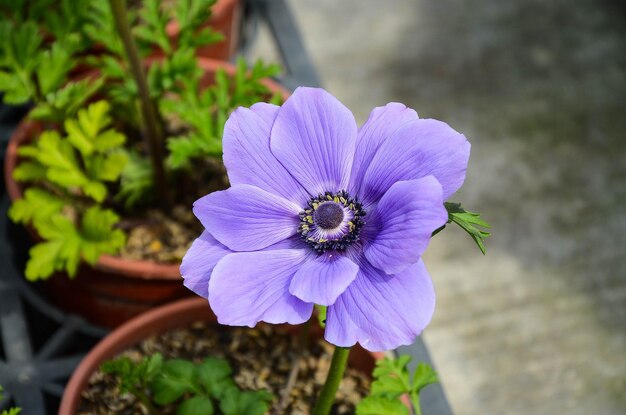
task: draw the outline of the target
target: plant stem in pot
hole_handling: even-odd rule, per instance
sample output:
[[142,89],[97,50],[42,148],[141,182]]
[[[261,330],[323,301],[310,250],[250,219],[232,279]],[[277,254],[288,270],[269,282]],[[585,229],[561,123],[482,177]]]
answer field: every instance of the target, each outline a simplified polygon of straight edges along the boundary
[[145,74],[141,64],[141,60],[136,46],[132,36],[126,16],[125,0],[111,0],[111,7],[117,28],[125,50],[133,77],[138,87],[143,126],[142,130],[151,158],[156,188],[159,193],[159,200],[164,204],[164,208],[168,210],[170,206],[170,199],[167,190],[165,173],[164,168],[163,145],[164,141],[156,106],[150,97]]

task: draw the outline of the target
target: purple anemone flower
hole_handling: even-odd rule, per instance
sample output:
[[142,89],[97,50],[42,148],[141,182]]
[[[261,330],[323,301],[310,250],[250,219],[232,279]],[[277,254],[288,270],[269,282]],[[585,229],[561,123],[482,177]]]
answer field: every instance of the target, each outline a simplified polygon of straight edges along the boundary
[[281,107],[264,103],[236,110],[226,122],[223,141],[223,158],[232,187],[203,197],[195,202],[193,211],[206,229],[187,252],[180,267],[185,286],[207,299],[221,324],[252,327],[258,322],[300,324],[310,319],[314,304],[328,306],[325,337],[332,344],[348,347],[358,343],[370,351],[388,350],[413,342],[431,320],[435,304],[434,288],[421,258],[433,231],[445,224],[448,216],[443,203],[463,184],[471,146],[464,136],[441,121],[418,118],[416,112],[401,104],[393,103],[374,109],[365,124],[359,129],[351,112],[334,97],[322,89],[300,87]]

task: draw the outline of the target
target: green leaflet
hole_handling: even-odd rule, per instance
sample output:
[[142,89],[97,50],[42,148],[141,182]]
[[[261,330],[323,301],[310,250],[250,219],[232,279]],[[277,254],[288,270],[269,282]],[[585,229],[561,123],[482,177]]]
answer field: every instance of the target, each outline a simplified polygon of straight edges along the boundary
[[32,222],[36,228],[42,220],[46,220],[52,216],[60,212],[65,204],[64,200],[40,188],[33,187],[26,189],[23,198],[15,201],[11,206],[8,212],[10,219],[16,223],[27,224]]
[[437,374],[430,366],[424,363],[419,363],[412,378],[408,368],[411,357],[403,355],[395,359],[387,358],[377,361],[376,366],[373,372],[374,380],[372,384],[370,396],[362,400],[357,407],[357,415],[409,414],[408,410],[399,399],[403,395],[408,395],[417,414],[421,414],[419,395],[422,389],[428,385],[438,382]]
[[177,415],[212,415],[214,412],[214,407],[212,402],[210,398],[203,396],[195,396],[182,402],[177,409]]
[[162,367],[161,371],[151,384],[151,387],[154,393],[154,402],[160,405],[164,405],[172,403],[182,397],[184,394],[196,391],[195,367],[192,362],[183,360],[176,359],[165,362]]
[[206,394],[216,399],[221,399],[229,388],[237,387],[232,379],[232,370],[229,364],[225,360],[216,358],[206,358],[200,365],[196,367],[195,374],[196,378]]
[[123,201],[126,208],[131,208],[137,205],[141,202],[148,203],[153,201],[154,193],[153,173],[152,166],[148,158],[142,156],[136,152],[127,152],[128,161],[121,174],[120,181],[120,190],[114,199]]
[[381,396],[368,396],[361,401],[358,405],[356,414],[360,415],[409,415],[408,408],[399,400]]
[[224,415],[262,415],[266,413],[273,398],[269,392],[265,391],[246,391],[242,392],[235,388],[230,388],[223,397],[220,404],[220,408]]
[[25,272],[26,278],[32,281],[49,277],[56,271],[66,271],[71,278],[75,275],[81,259],[91,264],[95,263],[101,254],[114,254],[125,245],[125,235],[121,230],[113,228],[119,219],[113,211],[94,206],[87,209],[81,220],[79,228],[68,218],[61,213],[57,213],[35,222],[37,231],[44,240],[33,247],[29,252],[30,257],[27,263]]
[[101,88],[104,82],[104,78],[100,78],[94,81],[90,80],[85,80],[70,82],[61,88],[50,92],[45,96],[43,101],[39,102],[29,113],[29,117],[36,120],[60,122],[70,117],[75,117],[77,112],[85,103],[90,98]]
[[[444,204],[448,212],[448,223],[455,223],[470,235],[477,245],[482,253],[485,254],[486,250],[484,243],[485,239],[490,236],[491,233],[479,228],[490,228],[491,226],[481,218],[479,213],[470,212],[465,210],[460,203],[445,202]],[[434,231],[433,236],[440,232],[446,225]]]

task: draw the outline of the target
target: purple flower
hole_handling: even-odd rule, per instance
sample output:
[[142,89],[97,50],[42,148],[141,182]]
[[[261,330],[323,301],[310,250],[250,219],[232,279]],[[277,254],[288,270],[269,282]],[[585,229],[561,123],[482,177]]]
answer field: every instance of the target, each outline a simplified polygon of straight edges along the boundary
[[194,203],[194,212],[206,230],[193,244],[183,260],[181,270],[187,287],[207,299],[221,324],[251,326],[259,322],[300,324],[308,320],[315,304],[328,306],[325,339],[337,346],[351,346],[358,342],[369,351],[389,350],[414,341],[430,321],[435,307],[434,289],[421,258],[433,232],[447,221],[447,213],[442,203],[463,184],[471,146],[464,137],[443,122],[419,118],[413,110],[395,102],[374,109],[366,123],[358,130],[352,113],[325,90],[300,87],[281,107],[263,103],[235,111],[226,123],[223,142],[224,160],[232,187],[203,197]]

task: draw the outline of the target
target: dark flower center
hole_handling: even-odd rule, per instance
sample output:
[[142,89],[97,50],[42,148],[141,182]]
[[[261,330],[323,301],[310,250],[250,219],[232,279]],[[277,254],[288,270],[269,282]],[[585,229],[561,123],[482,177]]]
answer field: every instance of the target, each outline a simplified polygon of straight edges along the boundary
[[361,204],[356,197],[351,197],[345,190],[335,193],[327,192],[311,199],[304,211],[299,214],[301,220],[298,231],[303,241],[310,245],[316,252],[323,253],[330,250],[339,251],[345,250],[350,245],[359,240],[359,234],[364,222],[363,217],[366,213]]
[[337,228],[342,222],[344,218],[344,212],[343,207],[338,204],[334,202],[325,202],[320,204],[313,214],[314,223],[318,226],[323,229],[329,230]]

